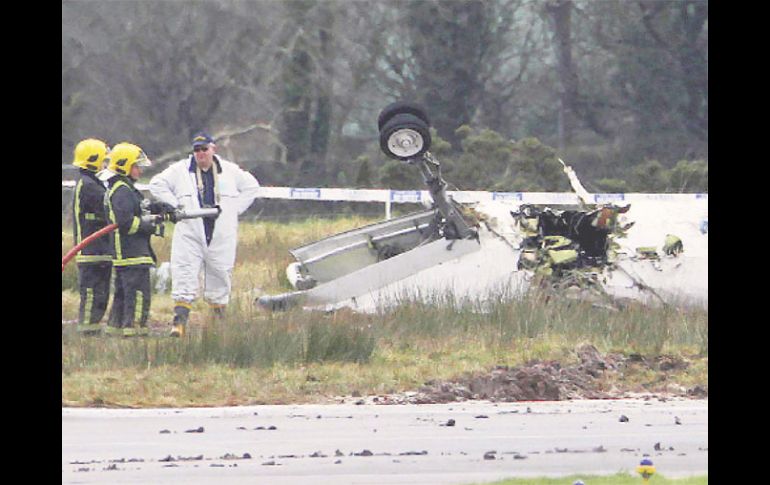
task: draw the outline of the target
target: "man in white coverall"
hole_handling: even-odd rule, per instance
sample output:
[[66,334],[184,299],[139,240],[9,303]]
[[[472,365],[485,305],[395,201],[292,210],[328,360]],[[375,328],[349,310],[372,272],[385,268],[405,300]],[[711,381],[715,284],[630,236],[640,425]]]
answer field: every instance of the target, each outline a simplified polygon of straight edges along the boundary
[[192,303],[198,295],[200,272],[204,274],[204,298],[215,313],[221,317],[229,300],[231,289],[231,278],[236,255],[238,216],[248,209],[256,197],[259,184],[255,177],[235,164],[216,155],[214,141],[206,132],[193,136],[193,153],[190,157],[177,161],[151,179],[148,189],[155,199],[189,210],[219,205],[221,212],[216,219],[208,218],[189,219],[178,222],[175,227],[172,241],[171,254],[172,297],[175,304],[171,335],[179,337],[184,335]]

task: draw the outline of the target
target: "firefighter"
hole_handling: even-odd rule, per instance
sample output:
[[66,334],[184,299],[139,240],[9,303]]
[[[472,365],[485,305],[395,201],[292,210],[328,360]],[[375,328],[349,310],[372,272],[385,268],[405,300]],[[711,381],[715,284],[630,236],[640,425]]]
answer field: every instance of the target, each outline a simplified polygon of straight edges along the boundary
[[[105,142],[90,137],[79,142],[74,150],[73,165],[79,168],[79,177],[75,186],[73,201],[73,236],[75,245],[80,244],[83,239],[106,226],[107,222],[103,204],[106,185],[96,177],[102,169],[108,148]],[[84,248],[76,257],[78,269],[78,281],[80,298],[77,331],[86,335],[96,335],[100,333],[100,323],[106,311],[109,298],[112,261],[109,237],[103,236]]]
[[161,235],[162,218],[151,216],[151,212],[159,212],[158,208],[150,207],[143,195],[134,185],[146,167],[151,166],[151,162],[139,146],[128,143],[119,143],[112,148],[108,155],[108,171],[115,174],[108,180],[108,187],[104,203],[109,221],[119,226],[113,233],[112,262],[115,273],[115,284],[113,302],[106,330],[108,334],[128,337],[148,335],[147,323],[151,300],[150,268],[156,265],[156,258],[150,243],[150,236]]
[[172,296],[175,303],[171,335],[179,337],[184,335],[192,303],[197,298],[199,289],[199,274],[203,271],[204,277],[203,295],[215,315],[222,316],[230,297],[232,272],[236,254],[238,218],[253,202],[260,186],[255,177],[235,164],[216,155],[216,145],[212,137],[205,133],[199,133],[192,138],[193,153],[186,158],[174,163],[151,179],[149,189],[154,198],[176,207],[183,206],[186,210],[219,205],[221,212],[217,219],[194,219],[182,221],[175,226],[171,250]]

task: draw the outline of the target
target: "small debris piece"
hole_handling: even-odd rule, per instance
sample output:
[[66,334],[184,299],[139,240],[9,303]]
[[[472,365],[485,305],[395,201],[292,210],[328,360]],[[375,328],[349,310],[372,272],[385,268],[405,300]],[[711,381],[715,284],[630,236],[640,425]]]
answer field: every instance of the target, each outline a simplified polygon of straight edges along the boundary
[[374,454],[370,451],[371,450],[365,449],[358,453],[352,453],[353,456],[371,456]]
[[339,457],[344,456],[344,455],[338,448],[335,452],[335,456]]
[[194,456],[186,457],[179,456],[176,458],[180,461],[199,461],[204,459],[203,455],[196,455],[198,456]]
[[474,417],[477,419],[486,419],[490,418],[486,415],[479,415]]
[[598,445],[600,446],[593,448],[592,452],[602,453],[607,451],[602,445]]
[[184,432],[189,433],[202,433],[205,431],[204,427],[201,426],[195,429],[187,430]]
[[623,415],[621,415],[619,419],[619,422],[629,422],[629,418],[627,416]]
[[454,419],[450,419],[446,422],[445,426],[451,427],[455,426],[456,423]]
[[661,451],[661,446],[660,442],[656,442],[654,445],[654,450],[657,451]]
[[496,451],[487,451],[483,456],[484,460],[495,460],[496,458]]
[[675,423],[676,425],[680,425],[682,424],[680,418],[676,416],[675,417]]
[[317,451],[308,456],[310,456],[312,458],[324,458],[328,456],[321,453],[323,452]]
[[171,431],[167,429],[164,429],[158,432],[161,434],[170,434],[171,432]]

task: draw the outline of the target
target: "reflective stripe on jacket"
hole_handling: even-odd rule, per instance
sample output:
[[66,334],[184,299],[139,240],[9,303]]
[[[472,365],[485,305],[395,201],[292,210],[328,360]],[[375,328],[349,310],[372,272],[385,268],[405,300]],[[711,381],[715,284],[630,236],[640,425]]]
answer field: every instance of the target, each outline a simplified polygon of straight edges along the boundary
[[118,267],[142,265],[155,265],[156,259],[150,244],[151,232],[141,230],[140,225],[142,213],[141,204],[144,197],[134,186],[129,178],[121,176],[116,176],[109,180],[110,185],[105,198],[105,204],[110,223],[118,223],[118,228],[113,232],[112,259],[114,267]]
[[[108,225],[103,201],[106,189],[103,183],[97,178],[95,174],[87,170],[80,169],[80,176],[76,184],[73,197],[73,235],[74,245],[80,244],[84,238]],[[112,260],[110,234],[98,238],[82,249],[75,259],[76,262],[81,264],[107,262]]]

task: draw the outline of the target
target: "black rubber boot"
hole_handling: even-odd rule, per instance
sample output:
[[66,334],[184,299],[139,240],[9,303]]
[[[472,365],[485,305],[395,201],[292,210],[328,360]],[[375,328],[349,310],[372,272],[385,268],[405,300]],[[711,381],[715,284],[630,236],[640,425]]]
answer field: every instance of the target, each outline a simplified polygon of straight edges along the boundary
[[185,333],[185,328],[189,318],[190,310],[188,307],[178,305],[174,307],[174,312],[173,327],[171,331],[171,337],[183,337]]

